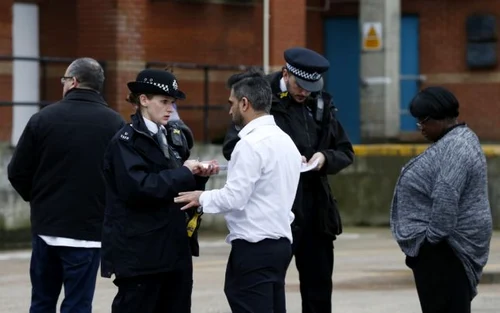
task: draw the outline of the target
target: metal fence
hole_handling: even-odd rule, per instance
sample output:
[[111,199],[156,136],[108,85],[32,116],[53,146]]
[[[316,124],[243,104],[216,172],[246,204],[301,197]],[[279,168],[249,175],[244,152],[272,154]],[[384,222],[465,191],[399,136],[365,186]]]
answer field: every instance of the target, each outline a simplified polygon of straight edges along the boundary
[[[36,102],[16,102],[0,99],[0,107],[19,105],[36,106],[43,107],[53,102],[48,100],[46,95],[47,89],[48,73],[47,69],[49,65],[63,64],[68,65],[74,60],[73,58],[53,57],[19,57],[3,55],[0,55],[0,62],[28,61],[29,62],[38,62],[40,66],[40,101]],[[107,63],[106,61],[97,61],[101,64],[106,76]],[[104,95],[105,90],[103,90]]]
[[199,70],[203,70],[203,103],[196,105],[183,105],[182,110],[203,110],[203,126],[204,142],[209,142],[209,119],[210,111],[215,110],[217,111],[222,110],[227,110],[227,104],[210,103],[210,71],[244,71],[250,68],[252,66],[242,65],[215,65],[192,63],[164,62],[147,62],[144,68],[150,68],[154,67],[167,68],[175,71],[175,69]]
[[[182,110],[203,110],[203,127],[204,141],[209,142],[209,123],[210,111],[218,111],[227,109],[227,104],[223,103],[210,103],[210,71],[243,71],[251,67],[246,65],[227,65],[221,64],[215,65],[191,63],[166,62],[154,61],[149,61],[145,63],[144,68],[169,68],[175,71],[175,69],[196,70],[202,70],[203,74],[203,103],[199,103],[190,105],[183,105]],[[19,61],[38,62],[40,66],[40,101],[36,102],[15,102],[10,100],[0,99],[0,107],[8,107],[16,105],[37,106],[41,108],[49,104],[55,102],[47,98],[47,91],[49,90],[48,81],[48,68],[52,65],[69,65],[75,58],[51,57],[19,57],[4,55],[0,55],[0,62],[10,62]],[[98,60],[104,70],[106,78],[108,76],[107,69],[108,61]],[[106,83],[102,94],[105,98]]]

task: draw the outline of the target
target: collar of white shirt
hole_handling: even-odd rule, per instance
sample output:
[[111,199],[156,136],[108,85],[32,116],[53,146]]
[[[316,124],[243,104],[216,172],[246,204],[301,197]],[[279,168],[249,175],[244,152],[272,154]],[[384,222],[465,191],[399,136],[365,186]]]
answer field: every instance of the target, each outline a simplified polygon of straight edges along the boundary
[[[144,117],[143,118],[145,122],[146,126],[148,129],[152,134],[156,134],[158,132],[158,128],[157,124],[156,124],[150,120]],[[163,129],[164,127],[162,124],[161,128]]]
[[267,125],[276,125],[275,122],[274,117],[271,115],[265,115],[254,119],[242,128],[238,134],[239,137],[242,138],[250,133],[256,128],[260,126]]
[[286,92],[287,90],[286,84],[283,77],[280,80],[280,88],[282,92]]

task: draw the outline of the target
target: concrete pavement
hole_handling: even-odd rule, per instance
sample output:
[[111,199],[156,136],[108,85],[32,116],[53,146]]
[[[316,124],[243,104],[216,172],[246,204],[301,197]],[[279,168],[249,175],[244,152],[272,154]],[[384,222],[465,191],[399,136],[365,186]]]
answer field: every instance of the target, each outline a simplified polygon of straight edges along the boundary
[[[421,313],[418,300],[410,270],[404,264],[404,257],[387,230],[373,229],[348,229],[336,242],[333,303],[334,307],[333,312],[366,313]],[[229,252],[229,246],[225,244],[220,236],[201,236],[205,239],[201,244],[201,257],[195,258],[193,304],[193,313],[231,313],[222,290],[226,260]],[[0,312],[19,313],[28,311],[30,299],[29,262],[30,251],[17,251],[0,253]],[[492,241],[490,258],[485,270],[484,281],[479,287],[479,295],[473,300],[473,313],[500,313],[500,284],[491,284],[492,281],[500,282],[496,273],[500,273],[500,233],[496,233]],[[93,312],[98,313],[110,312],[110,304],[117,290],[111,280],[98,277]],[[287,300],[289,313],[301,313],[298,275],[293,262],[287,277]]]

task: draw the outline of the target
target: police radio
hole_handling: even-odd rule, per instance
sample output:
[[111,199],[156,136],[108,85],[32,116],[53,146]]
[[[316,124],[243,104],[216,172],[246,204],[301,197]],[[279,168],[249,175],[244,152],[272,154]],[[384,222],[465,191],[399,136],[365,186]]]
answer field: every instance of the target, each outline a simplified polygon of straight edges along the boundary
[[197,231],[201,224],[201,216],[203,215],[203,211],[201,206],[195,210],[195,211],[192,217],[188,217],[187,230],[188,237],[192,237],[195,231]]

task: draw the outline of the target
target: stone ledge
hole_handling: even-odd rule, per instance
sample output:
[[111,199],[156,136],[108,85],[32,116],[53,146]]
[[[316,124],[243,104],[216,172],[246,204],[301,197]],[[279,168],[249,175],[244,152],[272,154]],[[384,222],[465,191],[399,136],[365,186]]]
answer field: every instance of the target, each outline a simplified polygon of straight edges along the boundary
[[500,284],[500,271],[484,271],[480,281],[480,284]]
[[[356,157],[363,156],[404,156],[408,157],[415,156],[423,152],[429,145],[427,144],[369,144],[365,145],[353,145]],[[483,150],[487,157],[495,157],[500,156],[500,145],[490,144],[482,144]]]

